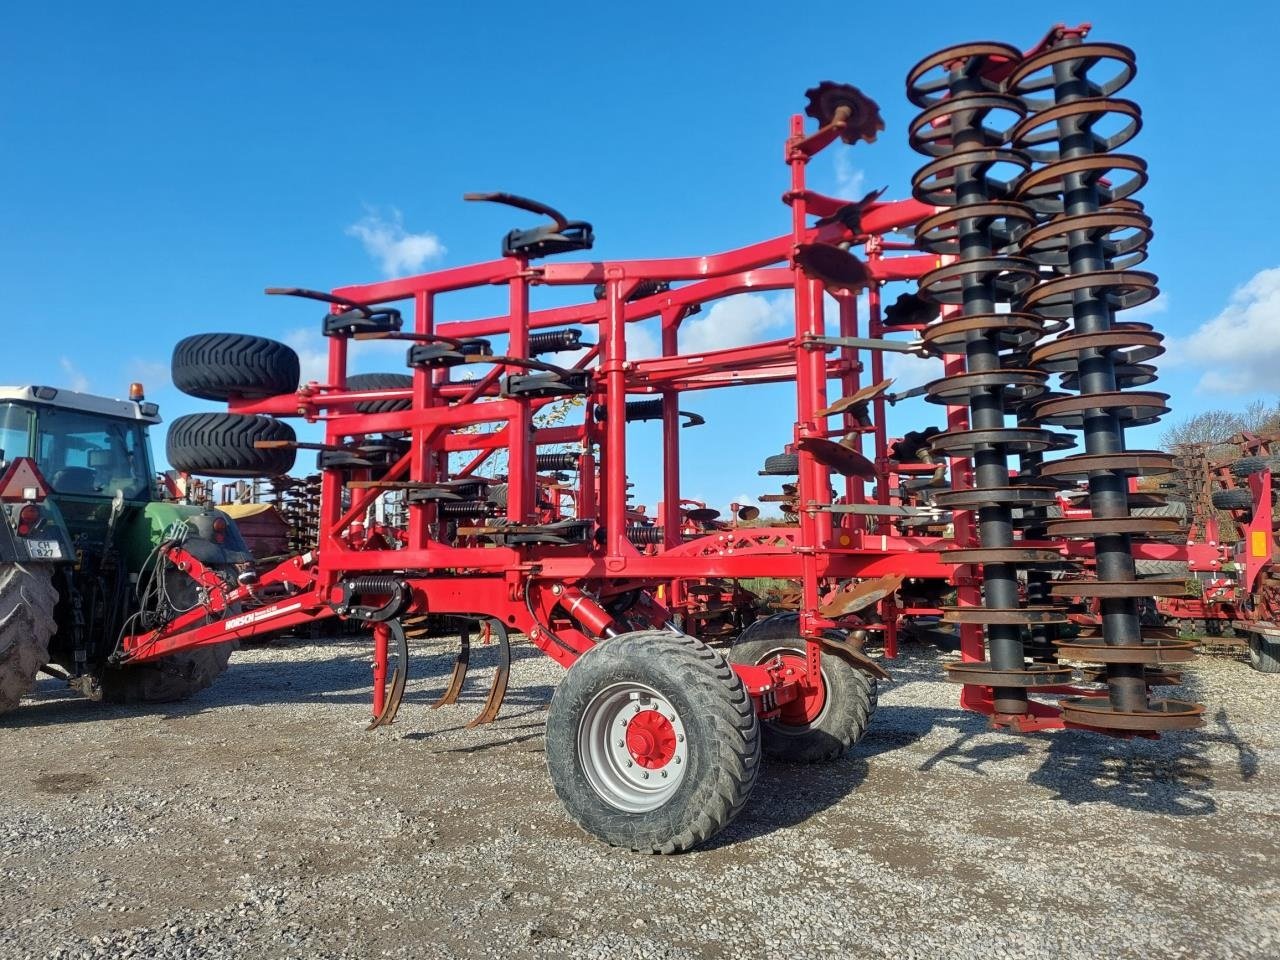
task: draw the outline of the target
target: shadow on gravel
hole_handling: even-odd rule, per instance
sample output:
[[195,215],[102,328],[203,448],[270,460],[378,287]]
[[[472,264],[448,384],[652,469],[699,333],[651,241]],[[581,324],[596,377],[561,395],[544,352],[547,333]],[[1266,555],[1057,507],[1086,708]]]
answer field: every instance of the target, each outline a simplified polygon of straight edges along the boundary
[[797,825],[837,803],[860,786],[867,776],[868,765],[864,757],[850,754],[835,763],[818,765],[800,765],[766,760],[750,800],[742,814],[700,850],[711,850],[731,846]]

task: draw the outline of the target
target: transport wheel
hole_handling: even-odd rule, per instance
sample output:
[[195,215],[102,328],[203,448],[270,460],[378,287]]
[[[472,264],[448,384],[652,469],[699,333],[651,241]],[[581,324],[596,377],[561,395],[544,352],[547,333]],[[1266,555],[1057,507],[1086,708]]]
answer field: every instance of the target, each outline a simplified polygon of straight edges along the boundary
[[1229,468],[1233,475],[1240,479],[1267,469],[1280,473],[1280,457],[1247,456],[1234,461]]
[[300,363],[296,352],[287,345],[271,339],[243,334],[215,333],[194,335],[183,339],[174,348],[171,366],[172,378],[176,387],[190,396],[224,402],[234,397],[263,398],[296,391],[299,385]]
[[1154,577],[1187,577],[1191,575],[1186,561],[1164,560],[1154,560],[1136,559],[1135,566],[1137,576],[1141,578]]
[[571,817],[586,831],[609,844],[643,852],[669,854],[691,849],[715,835],[743,809],[755,784],[761,761],[760,729],[753,704],[742,683],[720,654],[695,638],[665,631],[642,631],[615,636],[587,652],[571,668],[552,698],[546,730],[546,757],[554,788]]
[[1249,633],[1248,638],[1250,664],[1254,670],[1265,673],[1280,673],[1280,640],[1264,636],[1257,633]]
[[182,415],[173,421],[168,431],[166,451],[169,464],[179,471],[213,477],[240,478],[284,475],[293,467],[297,451],[291,447],[261,449],[254,447],[257,441],[293,441],[297,438],[291,425],[269,417],[222,413]]
[[52,581],[52,569],[46,565],[0,564],[0,714],[14,709],[34,685],[39,671],[49,660],[49,641],[56,631],[54,611],[59,597]]
[[762,473],[768,475],[775,475],[790,476],[797,475],[799,471],[799,456],[795,454],[784,454],[771,455],[766,457]]
[[1224,490],[1216,490],[1211,493],[1212,505],[1218,509],[1229,510],[1250,509],[1253,505],[1252,493],[1248,490],[1242,489],[1226,489]]
[[[413,376],[397,373],[370,373],[347,376],[347,389],[354,391],[365,391],[383,389],[410,389],[413,384]],[[354,405],[355,412],[363,414],[372,414],[402,411],[410,409],[411,401],[404,399],[394,400],[366,401]]]
[[[878,685],[876,680],[834,655],[823,655],[821,683],[809,686],[805,696],[784,706],[779,718],[762,721],[764,753],[769,757],[792,762],[828,762],[836,759],[864,736],[878,703]],[[805,643],[799,636],[798,615],[784,612],[758,621],[741,634],[731,645],[730,660],[734,663],[760,665],[780,655],[785,664],[801,672],[805,670]]]

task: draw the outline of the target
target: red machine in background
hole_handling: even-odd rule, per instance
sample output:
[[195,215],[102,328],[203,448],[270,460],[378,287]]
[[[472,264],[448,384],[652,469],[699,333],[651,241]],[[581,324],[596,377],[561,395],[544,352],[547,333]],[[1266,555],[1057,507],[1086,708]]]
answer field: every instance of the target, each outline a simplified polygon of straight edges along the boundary
[[[1150,382],[1161,337],[1144,324],[1118,321],[1115,313],[1155,296],[1154,276],[1131,268],[1144,257],[1151,223],[1130,195],[1145,181],[1145,163],[1114,151],[1138,130],[1137,106],[1113,96],[1134,72],[1132,50],[1084,41],[1087,28],[1057,28],[1027,54],[1000,43],[967,44],[930,56],[910,71],[911,145],[927,156],[906,199],[828,197],[808,187],[806,165],[822,150],[873,142],[884,127],[876,104],[853,86],[825,82],[808,91],[807,116],[792,116],[786,140],[788,231],[708,256],[635,260],[548,260],[592,248],[592,225],[510,193],[468,195],[547,219],[505,235],[500,259],[331,291],[269,290],[326,302],[327,381],[298,384],[298,358],[282,343],[233,333],[190,336],[174,350],[173,381],[189,394],[227,403],[229,412],[180,417],[169,430],[169,462],[190,474],[235,477],[287,474],[299,450],[315,451],[321,482],[317,548],[230,583],[172,542],[164,558],[200,582],[204,603],[189,612],[154,611],[154,628],[123,638],[120,660],[140,663],[176,650],[337,617],[369,623],[374,646],[374,727],[392,722],[404,691],[408,621],[429,615],[482,624],[505,646],[512,630],[570,669],[551,703],[545,747],[553,782],[570,815],[599,838],[635,849],[668,852],[692,847],[721,829],[747,801],[764,753],[790,760],[832,759],[863,735],[886,671],[857,642],[876,626],[893,656],[903,579],[955,585],[955,604],[915,603],[961,627],[963,659],[949,668],[966,704],[1011,731],[1073,726],[1130,736],[1196,726],[1201,706],[1152,696],[1151,686],[1172,682],[1164,666],[1192,656],[1188,642],[1140,630],[1138,599],[1182,589],[1174,580],[1137,580],[1133,559],[1174,549],[1151,541],[1180,534],[1176,526],[1129,513],[1129,477],[1171,470],[1167,455],[1127,449],[1123,430],[1166,413],[1165,395],[1129,389]],[[761,473],[781,480],[780,523],[721,520],[681,497],[682,401],[699,390],[795,383],[795,427]],[[791,290],[796,321],[793,335],[725,350],[681,353],[681,323],[697,309],[734,293]],[[661,420],[663,509],[655,523],[628,502],[628,422]],[[762,577],[795,582],[795,609],[745,625],[713,616],[744,580]],[[890,395],[883,358],[887,350],[942,357],[947,375],[919,390]],[[946,427],[889,441],[887,408],[917,394],[945,409]],[[350,343],[371,339],[403,342],[409,373],[349,375]],[[440,302],[455,291],[505,286],[506,306],[494,316],[440,322]],[[661,356],[628,356],[625,326],[654,317],[661,323]],[[1077,595],[1097,600],[1096,632],[1068,637],[1066,603]],[[1058,490],[1087,480],[1089,518],[1052,518]],[[578,287],[587,296],[572,306],[531,309],[536,286]],[[285,418],[324,423],[323,443],[300,443]],[[570,397],[573,416],[545,426],[538,413]],[[1071,661],[1094,662],[1093,685],[1077,684]],[[1085,451],[1053,459],[1076,440],[1056,427],[1083,432]],[[490,719],[507,681],[504,666],[485,706]],[[499,477],[481,476],[481,466],[499,453],[506,459]],[[1102,138],[1092,125],[1117,115],[1120,131]],[[699,630],[727,643],[713,648],[690,634]],[[907,285],[886,309],[884,289]]]

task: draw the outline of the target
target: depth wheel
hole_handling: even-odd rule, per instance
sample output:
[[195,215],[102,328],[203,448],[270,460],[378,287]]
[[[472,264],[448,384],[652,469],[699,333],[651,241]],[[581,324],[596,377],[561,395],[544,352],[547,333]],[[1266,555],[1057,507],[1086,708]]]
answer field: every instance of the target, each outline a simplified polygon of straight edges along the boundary
[[1249,659],[1252,669],[1265,673],[1280,673],[1280,640],[1267,637],[1257,633],[1248,633]]
[[[818,763],[836,760],[865,735],[878,703],[878,685],[876,680],[833,654],[823,655],[820,682],[806,685],[804,696],[783,706],[780,717],[762,722],[764,753],[771,758],[793,762]],[[799,635],[797,614],[785,613],[771,616],[752,625],[735,640],[730,649],[730,662],[748,665],[761,665],[781,656],[785,665],[803,675],[806,670],[805,644]]]
[[575,663],[554,694],[547,723],[546,758],[554,787],[568,813],[584,830],[609,844],[643,852],[669,854],[691,849],[718,833],[743,809],[757,780],[761,753],[760,729],[752,701],[739,678],[720,654],[694,638],[664,631],[642,631],[611,638],[586,653]]

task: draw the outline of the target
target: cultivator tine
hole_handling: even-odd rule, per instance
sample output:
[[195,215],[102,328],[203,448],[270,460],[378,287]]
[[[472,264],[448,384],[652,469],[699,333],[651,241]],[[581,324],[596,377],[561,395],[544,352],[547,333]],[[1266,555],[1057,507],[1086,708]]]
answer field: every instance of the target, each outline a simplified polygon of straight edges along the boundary
[[498,646],[499,661],[495,669],[490,688],[481,712],[466,725],[469,729],[490,723],[497,718],[505,697],[509,681],[511,660],[509,636],[506,626],[496,619],[489,619],[481,622],[485,633],[483,642],[488,643],[491,639],[496,638]]
[[443,706],[455,704],[463,688],[469,667],[471,630],[469,621],[460,619],[459,636],[460,646],[451,672],[449,681],[443,694],[430,705],[430,709],[437,709]]
[[[366,729],[371,730],[393,723],[403,700],[408,675],[408,642],[406,633],[399,620],[393,619],[375,626],[375,662],[374,666],[375,682],[374,715]],[[389,683],[385,683],[389,645],[394,644],[397,663]]]

